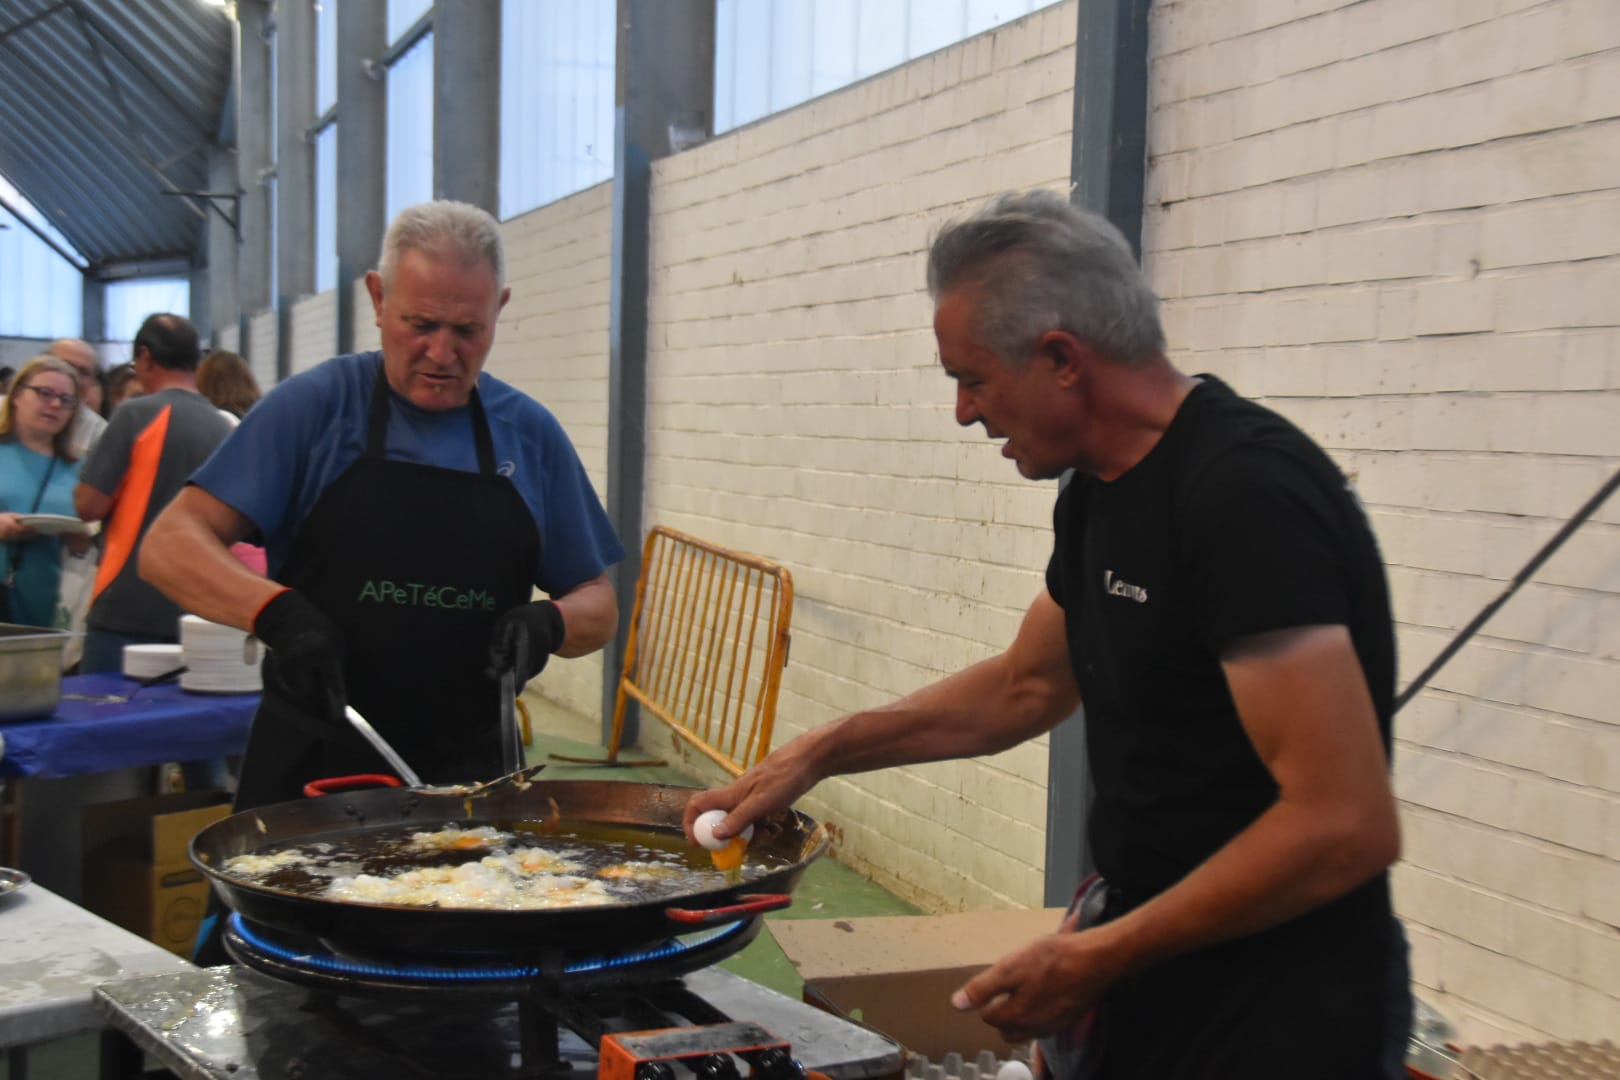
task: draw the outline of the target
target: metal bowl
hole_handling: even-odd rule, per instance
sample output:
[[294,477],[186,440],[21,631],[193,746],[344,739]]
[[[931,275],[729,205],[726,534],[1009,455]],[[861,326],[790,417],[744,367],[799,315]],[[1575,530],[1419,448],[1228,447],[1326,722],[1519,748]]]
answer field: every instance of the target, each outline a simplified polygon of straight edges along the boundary
[[30,876],[23,871],[4,867],[0,867],[0,897],[4,897],[20,890],[29,884],[31,880]]
[[63,649],[71,634],[65,631],[0,622],[0,721],[36,719],[52,715],[61,699]]

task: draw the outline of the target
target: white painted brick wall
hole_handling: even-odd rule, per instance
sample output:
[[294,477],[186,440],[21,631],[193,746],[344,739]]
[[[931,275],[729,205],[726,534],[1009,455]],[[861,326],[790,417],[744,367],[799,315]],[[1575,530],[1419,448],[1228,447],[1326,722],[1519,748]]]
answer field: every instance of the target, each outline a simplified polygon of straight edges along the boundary
[[262,391],[266,392],[277,383],[278,315],[272,310],[253,315],[249,320],[247,350],[245,356]]
[[[1620,11],[1604,0],[1517,0],[1487,5],[1328,0],[1171,0],[1152,8],[1146,264],[1162,294],[1173,356],[1190,371],[1214,371],[1298,421],[1354,476],[1382,539],[1396,606],[1404,684],[1486,605],[1620,463],[1620,27]],[[1408,925],[1420,991],[1459,1024],[1465,1042],[1614,1037],[1620,1021],[1620,560],[1620,500],[1610,500],[1398,717],[1395,783],[1404,806],[1405,856],[1395,875],[1397,904]]]
[[[611,252],[611,183],[603,183],[503,223],[511,298],[500,317],[487,370],[538,400],[555,414],[571,438],[600,497],[606,492],[609,271]],[[548,700],[547,708],[558,706],[596,721],[601,716],[602,653],[581,658],[553,661],[533,686]],[[639,538],[625,538],[626,549],[639,548]],[[547,724],[544,708],[533,720],[538,726]]]
[[[1023,482],[988,443],[952,423],[952,387],[938,368],[923,275],[928,238],[943,221],[1003,189],[1066,184],[1077,7],[1069,2],[714,140],[654,166],[646,520],[779,560],[795,574],[794,642],[778,709],[777,743],[853,709],[879,704],[1004,647],[1041,584],[1055,486]],[[1046,747],[1042,740],[991,759],[842,778],[819,787],[805,805],[838,827],[839,857],[930,909],[944,910],[1036,905],[1043,897]]]
[[292,306],[290,367],[294,374],[310,369],[335,355],[337,340],[337,295],[334,289],[323,293],[302,298]]
[[219,331],[219,341],[221,349],[234,352],[241,353],[240,329],[238,324],[234,323],[225,327]]

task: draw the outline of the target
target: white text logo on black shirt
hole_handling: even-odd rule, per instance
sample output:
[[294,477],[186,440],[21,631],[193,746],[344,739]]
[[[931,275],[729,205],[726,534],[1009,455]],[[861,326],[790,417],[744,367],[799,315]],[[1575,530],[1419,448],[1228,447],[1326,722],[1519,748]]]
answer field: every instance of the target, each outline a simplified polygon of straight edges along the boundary
[[1130,599],[1138,603],[1146,603],[1148,599],[1148,592],[1146,588],[1115,578],[1112,570],[1105,570],[1104,577],[1104,587],[1105,593]]

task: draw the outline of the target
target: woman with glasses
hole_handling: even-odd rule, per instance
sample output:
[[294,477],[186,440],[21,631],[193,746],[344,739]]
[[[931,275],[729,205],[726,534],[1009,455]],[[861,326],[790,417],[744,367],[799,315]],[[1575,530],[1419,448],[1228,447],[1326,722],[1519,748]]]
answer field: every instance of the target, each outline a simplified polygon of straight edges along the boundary
[[0,410],[0,621],[37,626],[54,626],[61,570],[61,544],[65,541],[76,554],[88,548],[90,540],[85,533],[46,533],[22,520],[30,515],[46,514],[74,517],[73,492],[81,466],[71,450],[70,431],[79,405],[75,370],[62,359],[46,355],[31,359],[16,376]]

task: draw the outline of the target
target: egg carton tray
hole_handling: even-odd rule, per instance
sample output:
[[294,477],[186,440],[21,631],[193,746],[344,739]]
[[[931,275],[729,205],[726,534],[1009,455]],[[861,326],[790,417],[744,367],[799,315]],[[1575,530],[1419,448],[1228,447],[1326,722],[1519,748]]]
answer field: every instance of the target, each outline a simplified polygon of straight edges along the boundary
[[1508,1046],[1470,1047],[1463,1050],[1458,1061],[1457,1075],[1465,1080],[1613,1080],[1620,1077],[1620,1048],[1612,1041],[1605,1040],[1598,1042],[1567,1042]]
[[907,1053],[905,1075],[907,1080],[1029,1080],[1031,1074],[1026,1050],[1018,1049],[1009,1059],[1000,1059],[993,1051],[985,1050],[969,1061],[960,1053],[948,1053],[938,1062],[932,1062],[927,1056]]

